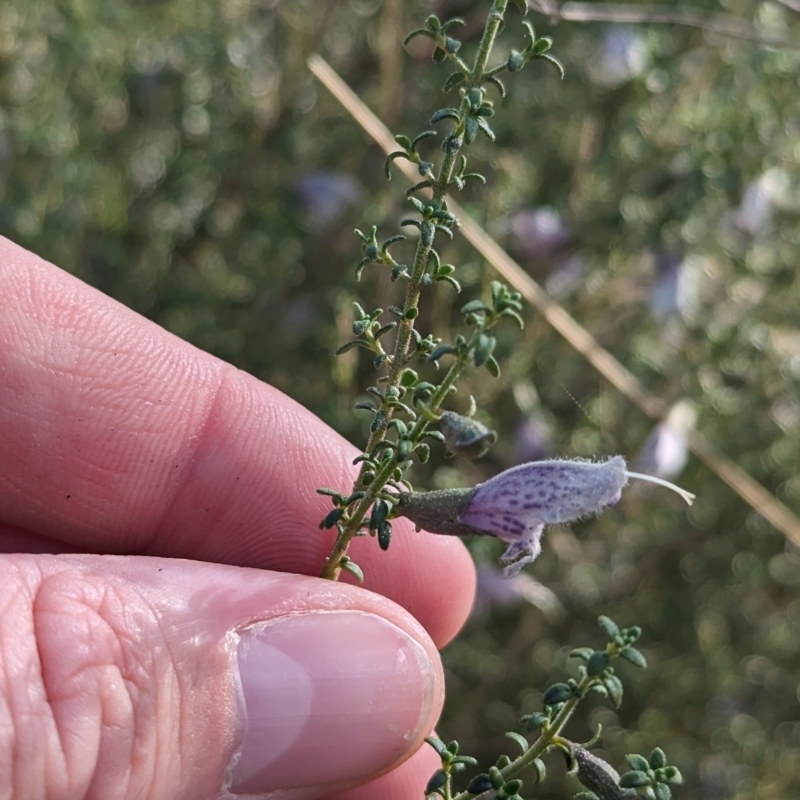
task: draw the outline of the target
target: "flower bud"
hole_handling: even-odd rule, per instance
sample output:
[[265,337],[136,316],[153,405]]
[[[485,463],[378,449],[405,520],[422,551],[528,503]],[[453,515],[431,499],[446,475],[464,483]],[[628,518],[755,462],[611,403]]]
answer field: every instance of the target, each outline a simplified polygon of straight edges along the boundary
[[574,773],[582,785],[594,793],[601,800],[633,800],[638,797],[638,793],[633,789],[619,787],[620,776],[612,766],[580,745],[572,744],[568,756],[570,771]]
[[446,411],[441,414],[440,429],[443,435],[447,449],[453,454],[469,459],[474,459],[482,456],[497,439],[497,435],[495,431],[489,429],[481,423],[471,418],[460,415],[450,411]]

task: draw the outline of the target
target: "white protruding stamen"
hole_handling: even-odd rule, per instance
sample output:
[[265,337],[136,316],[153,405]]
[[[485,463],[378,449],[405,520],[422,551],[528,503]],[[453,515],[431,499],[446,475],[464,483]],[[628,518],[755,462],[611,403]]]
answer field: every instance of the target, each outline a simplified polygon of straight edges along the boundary
[[652,476],[634,472],[626,471],[628,477],[642,480],[663,486],[670,489],[678,494],[684,499],[687,504],[691,506],[697,496],[665,480]]

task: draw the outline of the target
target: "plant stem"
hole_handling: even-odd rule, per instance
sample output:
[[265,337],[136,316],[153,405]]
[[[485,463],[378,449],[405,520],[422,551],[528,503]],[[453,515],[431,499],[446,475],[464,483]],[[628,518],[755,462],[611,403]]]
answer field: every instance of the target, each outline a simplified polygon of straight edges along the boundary
[[[599,682],[596,677],[587,675],[578,684],[576,695],[565,702],[554,719],[531,746],[522,754],[500,771],[504,779],[510,779],[514,777],[531,764],[553,745],[553,739],[558,736],[576,709],[578,704],[594,683]],[[463,791],[453,797],[452,800],[471,800],[475,796],[467,791]]]
[[[426,245],[421,237],[417,242],[411,275],[407,283],[403,309],[403,318],[399,324],[392,354],[389,360],[389,372],[384,384],[384,395],[378,412],[383,415],[384,423],[381,429],[371,432],[364,452],[369,454],[380,440],[393,416],[394,406],[385,399],[386,392],[398,389],[402,372],[411,357],[411,345],[415,319],[406,317],[409,310],[418,307],[423,278],[433,249],[433,241]],[[362,489],[367,492],[356,504],[352,512],[340,529],[322,570],[321,577],[337,581],[341,573],[341,558],[346,555],[349,544],[362,527],[368,511],[394,473],[398,463],[388,458],[377,470],[367,489],[362,488],[364,476],[370,465],[364,462],[354,483],[354,489]],[[480,85],[484,77],[485,68],[495,40],[502,23],[508,0],[494,0],[485,25],[474,67],[470,76],[470,85]],[[432,191],[433,201],[443,201],[451,183],[460,148],[444,153]],[[466,358],[458,357],[431,398],[431,409],[436,413],[466,363]],[[419,416],[412,429],[412,438],[417,442],[427,428],[427,421]],[[467,103],[462,101],[459,118],[453,130],[462,130],[468,110]]]
[[492,8],[489,12],[472,73],[473,80],[482,81],[485,76],[486,66],[498,32],[502,24],[508,0],[494,0]]

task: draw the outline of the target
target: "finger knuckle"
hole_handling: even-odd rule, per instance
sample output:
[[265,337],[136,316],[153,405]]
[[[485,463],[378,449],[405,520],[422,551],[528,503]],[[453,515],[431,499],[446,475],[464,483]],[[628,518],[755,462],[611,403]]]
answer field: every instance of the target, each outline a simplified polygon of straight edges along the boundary
[[0,674],[5,683],[0,692],[0,712],[9,724],[0,724],[10,737],[14,755],[9,774],[14,774],[12,797],[73,800],[103,796],[104,800],[147,796],[170,752],[169,715],[163,712],[175,684],[170,655],[153,611],[131,587],[71,568],[38,576],[26,571],[10,615],[12,631],[0,621]]

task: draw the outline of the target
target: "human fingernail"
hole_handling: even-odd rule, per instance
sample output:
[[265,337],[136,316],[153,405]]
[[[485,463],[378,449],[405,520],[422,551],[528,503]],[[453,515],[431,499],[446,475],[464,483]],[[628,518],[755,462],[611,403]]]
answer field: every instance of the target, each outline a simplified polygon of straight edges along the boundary
[[274,790],[343,785],[377,774],[397,762],[420,734],[422,726],[430,725],[435,699],[437,669],[421,644],[400,628],[376,614],[358,611],[331,611],[286,616],[252,626],[241,633],[237,654],[246,716],[246,728],[239,757],[231,772],[231,792],[253,795]]

